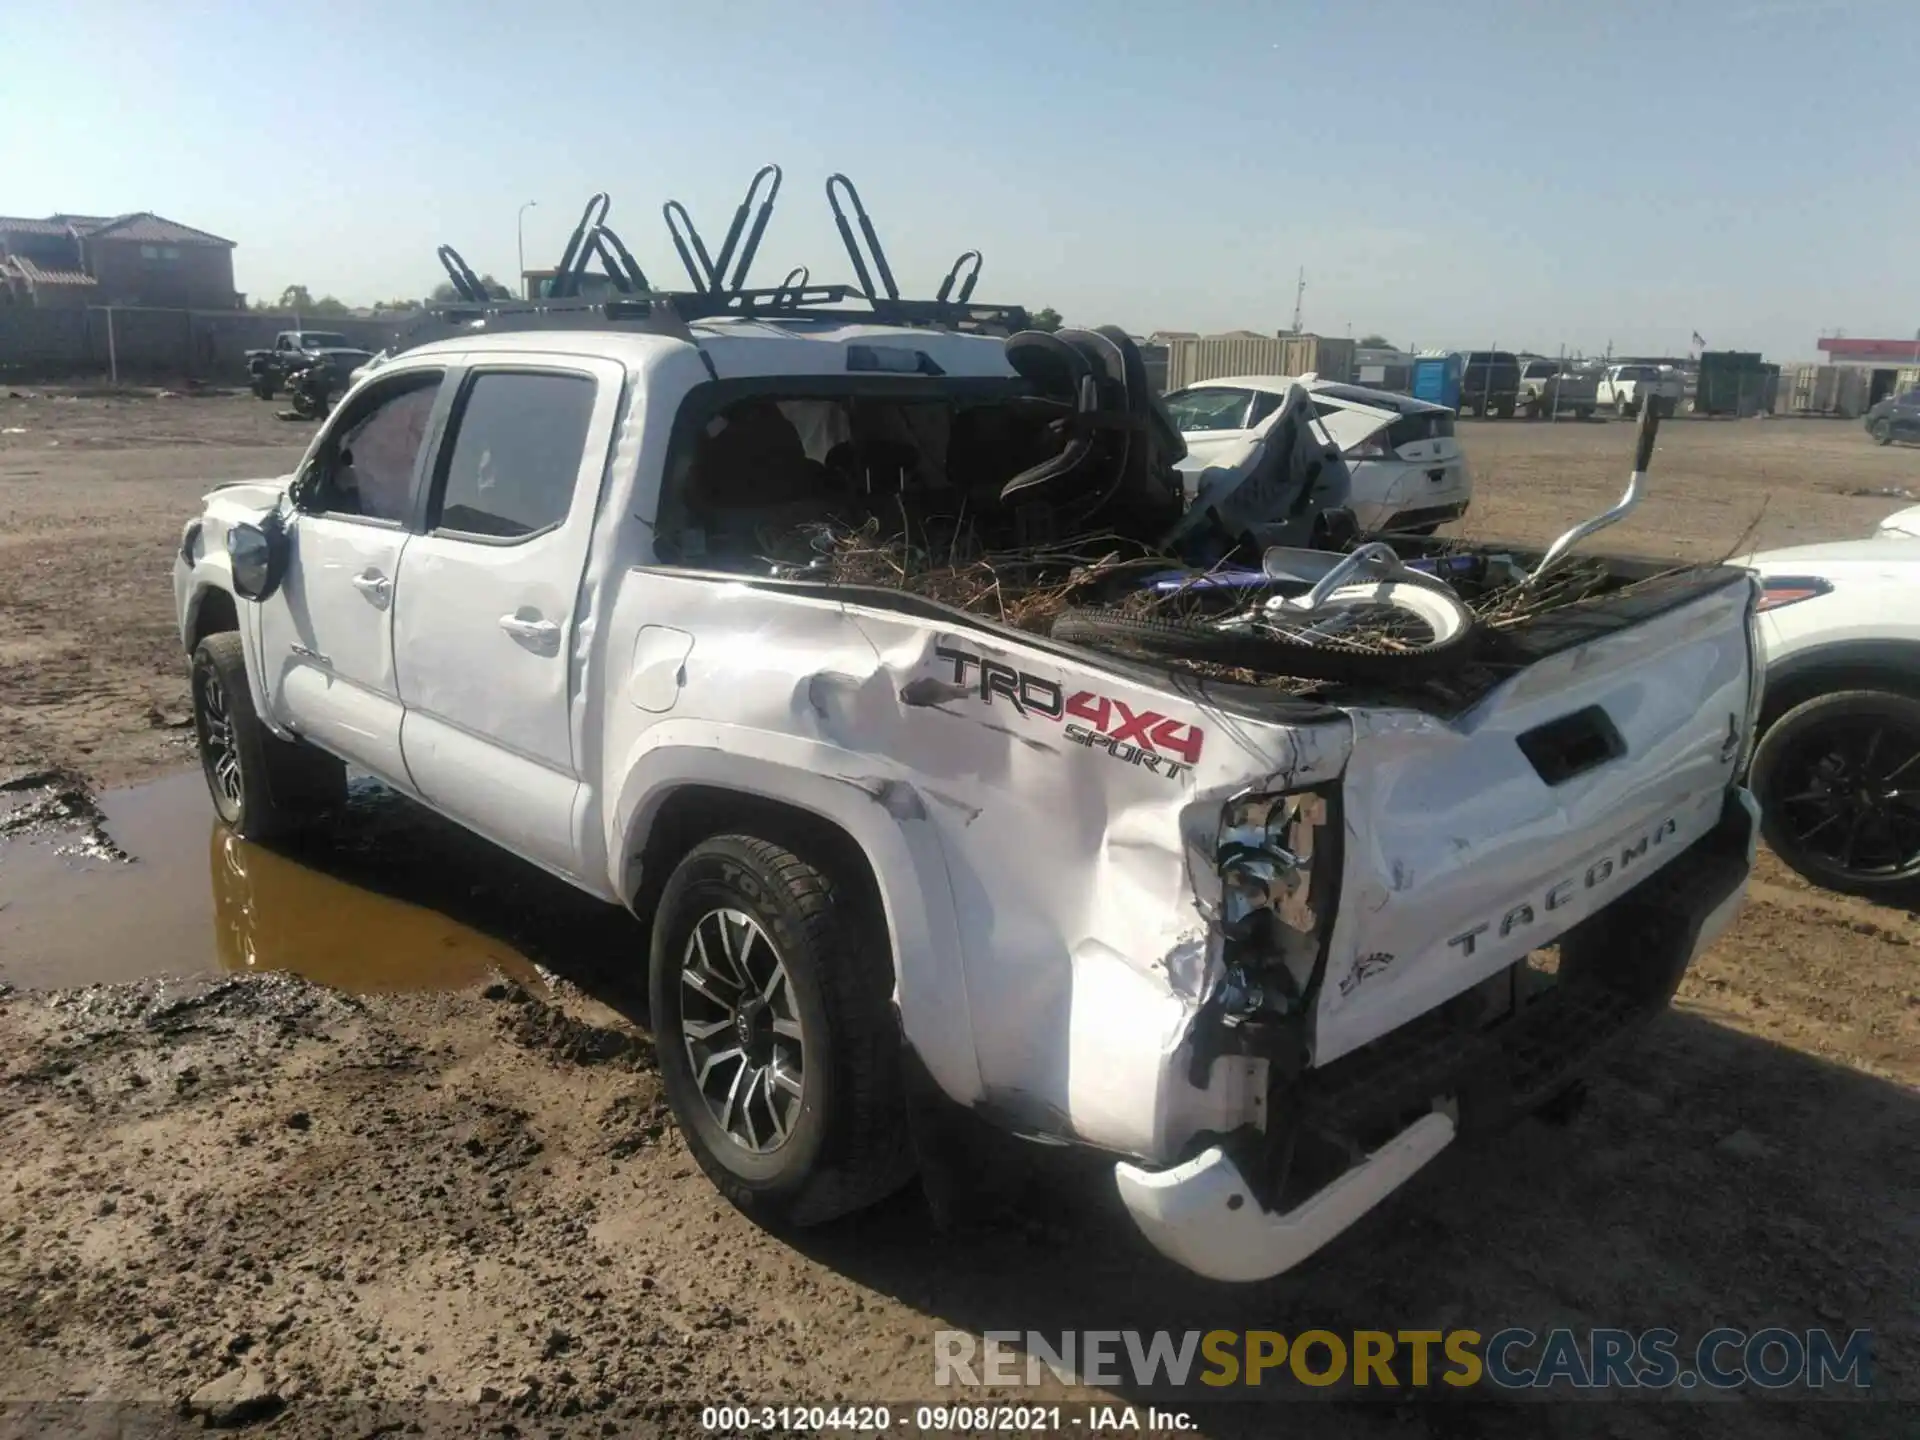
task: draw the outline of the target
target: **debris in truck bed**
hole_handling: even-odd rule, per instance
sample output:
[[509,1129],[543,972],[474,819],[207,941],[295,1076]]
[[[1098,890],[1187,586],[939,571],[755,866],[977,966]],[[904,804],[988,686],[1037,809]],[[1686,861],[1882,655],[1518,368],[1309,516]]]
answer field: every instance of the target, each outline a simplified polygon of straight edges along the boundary
[[831,526],[812,527],[807,538],[821,562],[819,568],[832,584],[897,589],[1042,635],[1073,595],[1124,572],[1166,568],[1178,562],[1147,552],[1141,544],[1110,533],[1086,536],[1073,544],[996,552],[980,551],[953,540],[944,554],[899,535],[885,535],[876,519],[856,529]]

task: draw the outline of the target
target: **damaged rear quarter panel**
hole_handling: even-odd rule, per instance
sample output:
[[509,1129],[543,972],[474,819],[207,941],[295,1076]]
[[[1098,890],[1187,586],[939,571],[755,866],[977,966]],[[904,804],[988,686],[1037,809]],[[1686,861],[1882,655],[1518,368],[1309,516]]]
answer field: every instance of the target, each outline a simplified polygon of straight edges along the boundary
[[1223,712],[1183,686],[1151,687],[1001,631],[781,591],[766,585],[651,570],[622,590],[608,654],[628,653],[641,624],[676,626],[695,635],[679,699],[665,716],[613,701],[607,724],[609,763],[628,779],[609,816],[611,852],[620,855],[653,807],[692,770],[818,810],[847,826],[878,871],[898,964],[897,995],[907,1036],[950,1096],[990,1106],[1007,1123],[1152,1157],[1179,1145],[1189,1097],[1166,1093],[1183,1068],[1170,1063],[1218,970],[1218,943],[1208,923],[1218,893],[1212,850],[1222,802],[1237,792],[1321,783],[1338,775],[1347,754],[1347,725],[1285,726]]

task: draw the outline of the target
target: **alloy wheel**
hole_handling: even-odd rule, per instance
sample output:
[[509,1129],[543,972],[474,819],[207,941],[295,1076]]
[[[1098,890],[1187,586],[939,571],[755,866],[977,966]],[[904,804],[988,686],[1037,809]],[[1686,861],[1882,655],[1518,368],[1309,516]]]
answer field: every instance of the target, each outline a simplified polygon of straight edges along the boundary
[[243,783],[238,749],[223,687],[217,674],[207,667],[197,674],[203,762],[210,780],[219,794],[237,809],[243,802]]
[[693,927],[681,959],[681,1028],[695,1084],[716,1123],[733,1142],[754,1154],[770,1154],[786,1143],[798,1118],[804,1092],[805,1038],[788,973],[772,940],[754,917],[736,908],[708,910]]
[[1776,805],[1794,842],[1808,854],[1858,879],[1895,879],[1920,871],[1920,734],[1879,719],[1852,724],[1836,723],[1814,732],[1783,769]]

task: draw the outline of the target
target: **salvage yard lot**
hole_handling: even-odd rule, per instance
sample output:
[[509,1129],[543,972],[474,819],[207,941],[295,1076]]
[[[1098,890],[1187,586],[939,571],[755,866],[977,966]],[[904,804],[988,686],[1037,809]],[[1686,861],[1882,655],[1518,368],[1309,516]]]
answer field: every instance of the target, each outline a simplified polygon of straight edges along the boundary
[[[1584,1115],[1455,1150],[1296,1275],[1231,1291],[1174,1271],[1133,1238],[1090,1167],[1071,1165],[940,1240],[913,1195],[789,1245],[759,1232],[714,1195],[665,1121],[632,998],[640,930],[415,816],[352,839],[335,869],[471,925],[563,976],[551,995],[469,991],[343,998],[291,982],[234,989],[175,1013],[128,989],[55,1004],[20,993],[0,1009],[0,1255],[0,1400],[81,1394],[175,1400],[237,1366],[283,1397],[491,1398],[545,1422],[620,1420],[653,1401],[932,1399],[931,1337],[939,1329],[1380,1329],[1584,1325],[1873,1329],[1877,1388],[1920,1400],[1919,1231],[1912,1199],[1920,1190],[1920,917],[1816,891],[1765,857],[1745,917],[1690,973],[1675,1014],[1608,1061]],[[106,790],[188,766],[185,675],[167,572],[180,527],[211,482],[286,471],[311,432],[249,397],[47,397],[0,399],[0,776],[59,766]],[[1645,507],[1604,544],[1679,560],[1862,533],[1905,501],[1849,493],[1920,485],[1920,451],[1877,449],[1855,423],[1674,421],[1664,428]],[[1623,424],[1467,423],[1460,434],[1477,482],[1470,534],[1539,543],[1618,498],[1633,446]],[[1357,1413],[1286,1412],[1288,1429],[1349,1434],[1651,1434],[1707,1428],[1700,1407],[1479,1410],[1447,1427],[1374,1406]],[[1885,1411],[1765,1406],[1713,1418],[1753,1435],[1894,1429]],[[1208,1422],[1216,1433],[1273,1433],[1273,1414],[1252,1406]],[[179,843],[206,852],[209,817],[196,812]],[[32,961],[0,951],[0,982]]]

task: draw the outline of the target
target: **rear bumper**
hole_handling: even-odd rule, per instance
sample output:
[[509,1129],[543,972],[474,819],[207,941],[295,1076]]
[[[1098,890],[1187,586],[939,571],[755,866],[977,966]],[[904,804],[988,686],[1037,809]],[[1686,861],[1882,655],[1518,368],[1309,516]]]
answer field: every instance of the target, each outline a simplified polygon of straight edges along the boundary
[[[1443,1007],[1303,1078],[1269,1105],[1270,1131],[1257,1137],[1237,1136],[1178,1166],[1157,1172],[1124,1162],[1115,1168],[1119,1193],[1136,1224],[1156,1249],[1194,1272],[1223,1281],[1253,1281],[1279,1274],[1312,1255],[1407,1181],[1460,1133],[1498,1128],[1565,1090],[1607,1046],[1663,1010],[1692,960],[1730,925],[1744,901],[1758,835],[1759,808],[1748,790],[1731,790],[1720,823],[1675,860],[1562,939],[1579,936],[1584,968],[1492,1025],[1464,1024]],[[1288,1168],[1298,1142],[1313,1136],[1366,1150],[1366,1157],[1303,1196],[1289,1199]]]
[[1156,1173],[1123,1163],[1115,1170],[1121,1198],[1143,1234],[1159,1251],[1191,1271],[1218,1281],[1253,1281],[1279,1274],[1315,1253],[1398,1188],[1453,1140],[1456,1122],[1447,1113],[1426,1114],[1324,1188],[1282,1214],[1263,1209],[1234,1161],[1217,1145],[1184,1165]]
[[1396,511],[1383,529],[1393,531],[1402,531],[1433,524],[1443,524],[1461,518],[1467,511],[1469,502],[1464,500],[1444,504],[1415,507]]

